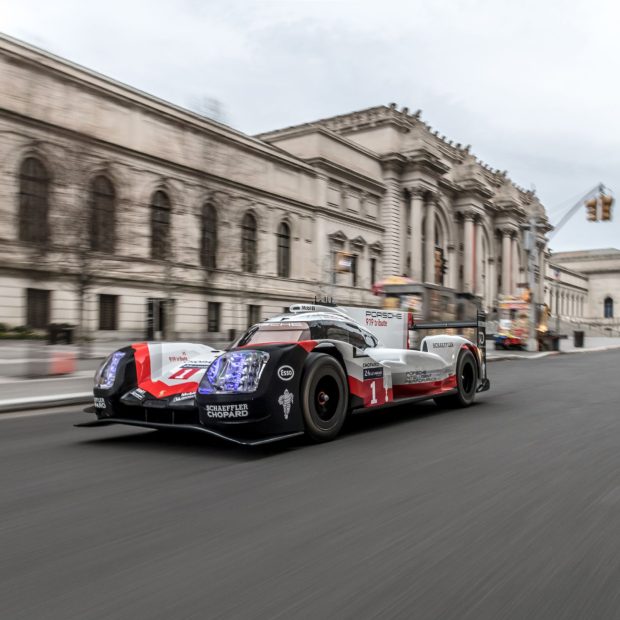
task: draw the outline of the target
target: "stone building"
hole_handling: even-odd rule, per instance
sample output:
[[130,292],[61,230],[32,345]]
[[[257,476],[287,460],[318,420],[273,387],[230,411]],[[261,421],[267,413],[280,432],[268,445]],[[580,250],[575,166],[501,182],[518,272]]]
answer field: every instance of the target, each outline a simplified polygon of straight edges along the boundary
[[[440,284],[477,295],[486,309],[494,306],[498,294],[517,294],[526,277],[525,224],[536,216],[539,228],[531,239],[537,298],[544,299],[545,233],[550,229],[544,209],[534,193],[516,186],[506,174],[477,160],[468,146],[456,144],[434,131],[416,114],[390,104],[251,137],[6,36],[0,39],[0,323],[41,327],[50,322],[74,322],[98,338],[197,337],[225,340],[249,323],[297,301],[328,294],[344,305],[378,305],[371,291],[372,282],[391,274],[407,274],[416,280]],[[334,257],[339,251],[351,255],[351,269],[344,274],[334,271]]]
[[574,317],[605,327],[620,327],[619,307],[620,299],[620,249],[602,249],[553,253],[547,274],[548,280],[547,303],[551,305],[552,312],[561,316]]

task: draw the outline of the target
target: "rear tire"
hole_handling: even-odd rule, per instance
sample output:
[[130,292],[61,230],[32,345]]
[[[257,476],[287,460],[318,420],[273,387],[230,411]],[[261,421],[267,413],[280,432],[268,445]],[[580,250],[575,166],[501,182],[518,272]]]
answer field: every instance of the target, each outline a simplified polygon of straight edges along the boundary
[[305,363],[300,393],[301,397],[301,406],[307,434],[316,441],[328,441],[335,438],[340,431],[345,420],[348,409],[348,389],[346,375],[340,363],[332,356],[320,353],[310,353]]
[[459,408],[469,407],[474,401],[478,382],[478,371],[476,361],[471,351],[467,349],[463,349],[459,354],[456,367],[457,392],[446,396],[442,396],[434,398],[435,403],[440,407]]

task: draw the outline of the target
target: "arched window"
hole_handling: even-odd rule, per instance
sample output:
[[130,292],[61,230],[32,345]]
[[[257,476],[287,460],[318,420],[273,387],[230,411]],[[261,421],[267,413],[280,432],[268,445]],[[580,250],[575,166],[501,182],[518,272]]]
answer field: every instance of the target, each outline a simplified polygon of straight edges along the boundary
[[115,214],[116,196],[114,186],[107,177],[101,175],[94,178],[90,187],[90,233],[91,249],[95,251],[113,253],[115,245]]
[[614,317],[613,308],[613,299],[609,296],[604,299],[604,318],[612,318]]
[[46,243],[48,239],[49,181],[49,176],[45,167],[38,158],[28,157],[22,163],[20,170],[19,221],[19,241],[38,243]]
[[202,208],[201,223],[201,253],[200,255],[201,265],[207,269],[212,270],[216,268],[217,242],[217,213],[215,207],[209,203],[205,203]]
[[290,227],[284,222],[280,222],[277,233],[277,272],[278,276],[287,278],[290,277]]
[[169,199],[167,195],[164,191],[158,190],[153,195],[151,202],[151,258],[162,260],[168,258],[169,252],[169,232],[171,208]]
[[257,225],[255,217],[249,212],[244,215],[242,222],[242,269],[247,272],[254,273],[256,272],[256,251]]

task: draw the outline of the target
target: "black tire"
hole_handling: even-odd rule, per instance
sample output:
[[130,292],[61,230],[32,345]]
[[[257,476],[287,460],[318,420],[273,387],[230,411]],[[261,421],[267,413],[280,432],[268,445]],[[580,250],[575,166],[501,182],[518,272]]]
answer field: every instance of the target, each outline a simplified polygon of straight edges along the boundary
[[300,392],[300,400],[306,431],[311,438],[317,441],[329,441],[337,436],[345,420],[348,409],[348,389],[346,375],[340,363],[332,356],[320,353],[310,353],[305,363]]
[[471,351],[467,349],[463,349],[459,354],[456,367],[457,389],[457,393],[444,396],[436,397],[434,400],[437,405],[441,407],[460,408],[468,407],[474,402],[478,381],[478,371],[476,361]]

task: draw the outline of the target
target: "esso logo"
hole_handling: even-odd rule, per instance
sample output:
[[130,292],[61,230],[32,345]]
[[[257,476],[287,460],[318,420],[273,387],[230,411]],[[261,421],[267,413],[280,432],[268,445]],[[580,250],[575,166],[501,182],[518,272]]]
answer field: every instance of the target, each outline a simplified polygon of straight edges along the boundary
[[277,374],[278,378],[284,381],[290,381],[294,376],[294,370],[290,365],[285,365],[278,368]]

